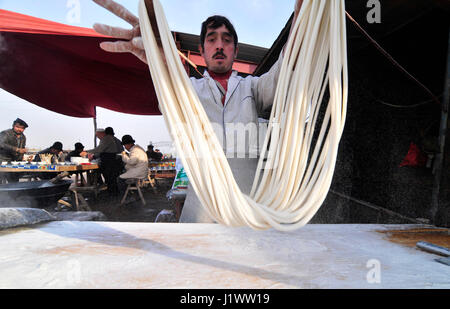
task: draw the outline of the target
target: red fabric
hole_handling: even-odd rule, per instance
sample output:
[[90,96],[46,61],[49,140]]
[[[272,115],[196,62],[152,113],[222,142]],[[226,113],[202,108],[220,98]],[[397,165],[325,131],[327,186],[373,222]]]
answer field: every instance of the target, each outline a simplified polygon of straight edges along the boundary
[[403,161],[400,165],[400,167],[410,166],[415,167],[421,167],[426,165],[427,161],[428,160],[426,155],[422,152],[416,144],[412,143],[411,143],[409,151],[407,155]]
[[[230,72],[220,74],[220,73],[209,72],[210,76],[215,80],[220,83],[220,85],[224,88],[225,92],[226,93],[228,89],[228,81],[232,73],[232,70],[228,71]],[[222,104],[225,104],[226,95],[225,94],[222,98]]]
[[113,54],[105,52],[99,48],[99,43],[109,39],[97,34],[91,29],[68,26],[0,9],[0,87],[13,94],[41,107],[69,116],[87,118],[95,116],[95,105],[119,112],[141,115],[161,115],[148,67],[131,54]]
[[0,31],[5,32],[14,32],[42,34],[65,35],[87,36],[102,37],[92,29],[71,26],[34,17],[18,13],[0,9]]
[[[52,111],[73,117],[88,118],[95,116],[95,107],[98,106],[119,112],[140,115],[160,115],[157,99],[148,67],[130,53],[117,54],[107,53],[100,49],[99,43],[113,39],[98,34],[92,29],[70,26],[0,9],[0,87],[9,92],[27,101]],[[249,74],[256,68],[256,64],[235,61],[234,68],[241,72]],[[197,65],[203,65],[203,58],[193,56],[191,60]]]

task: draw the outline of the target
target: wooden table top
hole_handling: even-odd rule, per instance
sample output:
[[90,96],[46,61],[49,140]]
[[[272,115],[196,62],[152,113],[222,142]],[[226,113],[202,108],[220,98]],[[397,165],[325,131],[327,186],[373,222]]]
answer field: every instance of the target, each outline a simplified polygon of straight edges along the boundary
[[99,168],[98,164],[93,164],[71,165],[37,165],[28,164],[24,165],[15,165],[17,166],[10,165],[4,166],[0,166],[0,173],[3,172],[69,172],[86,171],[95,170]]

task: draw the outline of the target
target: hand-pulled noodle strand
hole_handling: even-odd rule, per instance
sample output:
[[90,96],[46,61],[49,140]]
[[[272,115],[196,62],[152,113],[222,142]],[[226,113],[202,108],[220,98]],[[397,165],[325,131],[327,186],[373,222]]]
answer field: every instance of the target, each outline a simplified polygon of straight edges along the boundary
[[[139,10],[141,31],[151,73],[161,110],[191,184],[201,203],[211,217],[221,224],[232,226],[246,226],[260,230],[272,228],[284,231],[296,230],[308,223],[320,207],[328,194],[335,168],[338,148],[345,124],[348,80],[347,72],[346,32],[344,0],[305,0],[284,50],[284,55],[269,124],[251,192],[248,196],[243,194],[237,184],[218,139],[181,62],[161,5],[158,0],[153,1],[155,16],[164,55],[163,59],[150,22],[144,0],[140,0]],[[325,94],[328,89],[329,96],[323,120],[319,121]]]

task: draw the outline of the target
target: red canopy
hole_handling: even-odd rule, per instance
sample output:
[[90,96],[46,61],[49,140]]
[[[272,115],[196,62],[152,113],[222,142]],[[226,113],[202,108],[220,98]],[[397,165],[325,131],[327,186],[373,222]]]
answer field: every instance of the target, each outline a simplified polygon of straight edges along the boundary
[[99,43],[109,39],[99,35],[91,29],[69,26],[0,9],[0,87],[13,94],[39,106],[69,116],[86,118],[95,116],[95,105],[120,112],[141,115],[159,115],[158,103],[147,66],[130,54],[112,54],[102,51],[99,47]]
[[[66,25],[5,10],[0,10],[0,87],[13,94],[27,101],[52,111],[70,116],[85,118],[95,117],[95,107],[97,106],[123,113],[142,115],[160,115],[157,99],[148,67],[130,53],[115,54],[105,52],[98,47],[100,42],[114,39],[100,35],[91,29]],[[256,68],[256,64],[236,61],[234,69],[250,75]],[[199,66],[204,65],[202,58],[191,53],[190,59]]]
[[39,106],[69,116],[86,118],[95,116],[95,105],[119,112],[141,115],[160,115],[157,100],[149,72],[148,67],[130,54],[112,54],[102,51],[99,47],[99,42],[110,39],[101,36],[91,29],[69,26],[0,9],[0,87],[13,94]]

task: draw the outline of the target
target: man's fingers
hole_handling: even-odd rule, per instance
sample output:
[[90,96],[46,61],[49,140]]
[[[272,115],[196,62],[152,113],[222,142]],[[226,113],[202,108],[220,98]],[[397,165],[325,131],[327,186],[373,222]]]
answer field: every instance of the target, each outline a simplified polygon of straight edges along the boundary
[[94,2],[103,7],[117,16],[121,18],[129,23],[134,26],[138,25],[140,20],[123,6],[111,0],[93,0]]
[[100,24],[96,23],[95,25],[94,23],[93,29],[97,32],[103,35],[109,36],[120,39],[125,39],[130,40],[133,38],[134,34],[134,30],[130,30],[117,27],[107,26],[109,25]]
[[145,53],[144,49],[137,46],[134,46],[132,42],[128,41],[118,41],[114,42],[104,42],[100,43],[100,47],[104,50],[110,52],[116,52],[120,53],[124,52],[139,53]]
[[134,48],[129,41],[119,41],[115,42],[101,42],[100,47],[104,50],[108,52],[119,53],[132,52],[133,48]]
[[[147,61],[145,50],[143,47],[143,45],[142,38],[136,38],[130,43],[132,43],[132,47],[131,52],[133,54],[144,63],[148,64]],[[140,46],[142,43],[142,49]],[[136,43],[137,45],[137,46],[135,45]]]
[[148,64],[145,52],[145,50],[137,49],[132,52],[132,53],[143,62],[147,64]]
[[119,53],[131,53],[133,54],[143,62],[147,64],[146,54],[144,49],[141,49],[135,46],[129,41],[119,41],[115,42],[101,42],[100,47],[104,50],[108,52]]
[[132,45],[138,49],[143,50],[145,49],[144,44],[142,38],[143,37],[136,37],[131,41],[132,43]]

